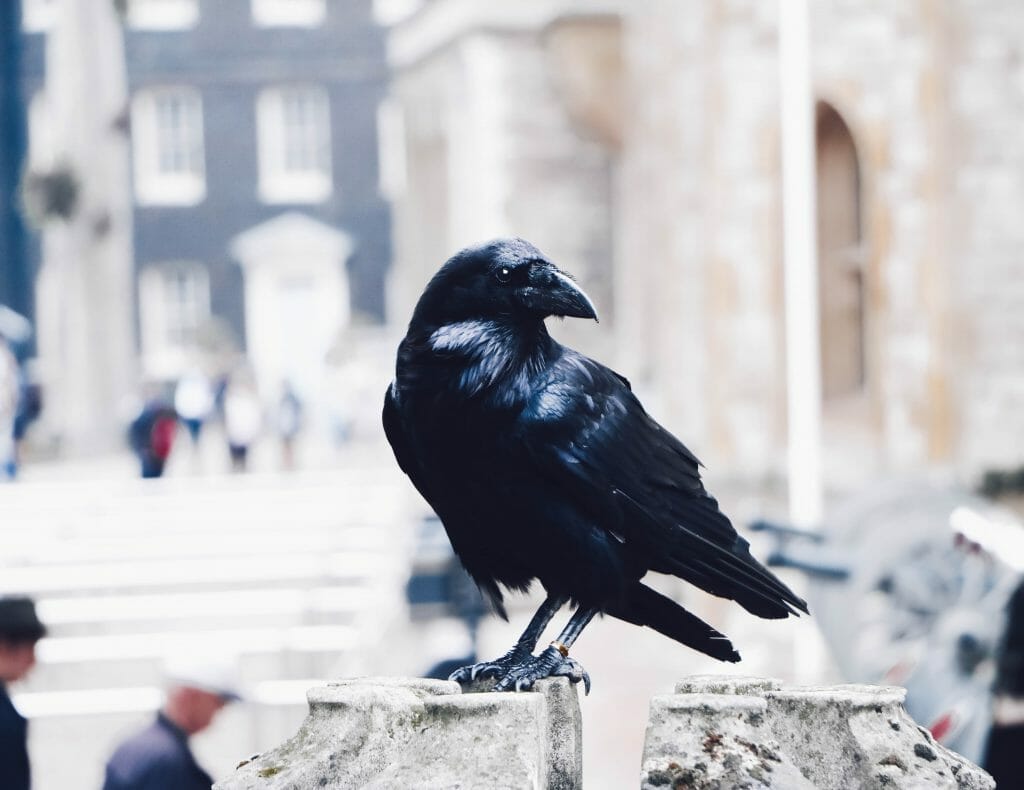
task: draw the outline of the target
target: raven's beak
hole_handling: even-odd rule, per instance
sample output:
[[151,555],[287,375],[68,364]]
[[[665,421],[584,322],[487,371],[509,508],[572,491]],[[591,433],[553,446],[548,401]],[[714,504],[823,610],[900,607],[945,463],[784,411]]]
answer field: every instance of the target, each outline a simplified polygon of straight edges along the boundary
[[550,263],[535,268],[530,277],[531,293],[528,299],[532,306],[547,315],[567,317],[589,318],[598,321],[597,312],[591,300],[573,278]]

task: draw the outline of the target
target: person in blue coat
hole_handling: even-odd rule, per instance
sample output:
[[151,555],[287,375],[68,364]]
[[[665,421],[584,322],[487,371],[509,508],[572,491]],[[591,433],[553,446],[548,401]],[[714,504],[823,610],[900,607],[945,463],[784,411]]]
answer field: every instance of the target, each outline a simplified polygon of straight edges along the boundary
[[13,705],[7,691],[7,684],[23,679],[35,665],[35,645],[46,633],[45,627],[37,617],[33,601],[29,597],[0,597],[0,786],[6,790],[30,790],[30,764],[27,746],[28,722]]
[[240,698],[232,680],[230,670],[220,664],[196,661],[168,669],[168,685],[165,703],[152,723],[120,744],[107,762],[103,790],[210,790],[213,783],[211,776],[198,764],[189,745],[189,737],[209,727],[219,711],[229,702]]

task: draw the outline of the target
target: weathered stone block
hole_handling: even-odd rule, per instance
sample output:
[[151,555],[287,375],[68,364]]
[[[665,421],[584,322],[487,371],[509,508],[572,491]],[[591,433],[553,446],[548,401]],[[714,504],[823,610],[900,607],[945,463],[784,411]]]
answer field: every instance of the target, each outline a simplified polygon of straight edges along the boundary
[[308,692],[310,712],[297,734],[279,747],[242,764],[236,772],[216,785],[217,790],[306,790],[310,788],[385,788],[408,787],[439,788],[551,788],[575,790],[582,786],[582,759],[580,715],[576,691],[565,678],[539,682],[537,693],[461,693],[458,683],[408,678],[358,678],[337,682]]
[[836,790],[851,788],[921,788],[975,790],[994,788],[993,780],[981,769],[935,742],[927,731],[917,725],[903,709],[904,690],[898,688],[855,685],[785,689],[775,680],[695,676],[678,683],[675,694],[653,698],[644,751],[641,784],[644,789],[685,787],[694,790],[724,790],[728,788],[770,788]]

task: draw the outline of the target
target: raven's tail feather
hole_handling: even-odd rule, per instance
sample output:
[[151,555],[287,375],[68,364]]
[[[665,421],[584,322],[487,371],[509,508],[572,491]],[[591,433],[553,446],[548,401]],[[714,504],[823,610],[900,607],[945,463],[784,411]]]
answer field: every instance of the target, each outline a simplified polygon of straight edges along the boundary
[[667,597],[638,582],[628,589],[628,593],[622,603],[606,611],[614,617],[639,626],[647,626],[700,652],[722,661],[739,662],[740,656],[727,637]]
[[713,551],[702,557],[678,554],[671,556],[671,571],[713,594],[734,600],[751,613],[766,619],[781,619],[793,614],[808,613],[807,604],[770,571],[758,562],[749,552],[749,543],[737,535],[735,542],[729,549]]

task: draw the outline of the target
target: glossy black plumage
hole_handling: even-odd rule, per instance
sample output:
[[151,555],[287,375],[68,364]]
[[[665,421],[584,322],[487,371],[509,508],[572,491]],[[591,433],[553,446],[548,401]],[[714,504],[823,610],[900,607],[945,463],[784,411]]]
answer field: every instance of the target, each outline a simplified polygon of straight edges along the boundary
[[502,614],[502,587],[523,591],[537,578],[551,596],[657,630],[693,648],[726,661],[740,658],[724,635],[639,582],[648,571],[676,575],[713,594],[732,599],[757,616],[777,619],[807,608],[804,602],[757,562],[701,482],[697,457],[646,413],[623,376],[551,339],[542,320],[549,315],[596,317],[588,299],[534,247],[519,239],[501,240],[463,251],[449,260],[425,290],[398,351],[396,377],[385,397],[384,427],[399,464],[441,518],[461,562]]

